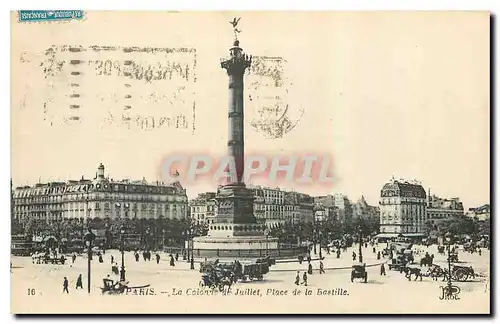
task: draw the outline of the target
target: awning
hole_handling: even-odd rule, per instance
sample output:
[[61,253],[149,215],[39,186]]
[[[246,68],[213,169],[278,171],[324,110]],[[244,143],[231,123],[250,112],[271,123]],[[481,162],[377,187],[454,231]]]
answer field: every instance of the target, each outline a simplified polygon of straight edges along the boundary
[[424,237],[428,235],[421,233],[406,233],[408,234],[403,234],[404,237]]
[[381,234],[377,234],[374,238],[395,238],[401,236],[401,234],[395,233],[379,233]]

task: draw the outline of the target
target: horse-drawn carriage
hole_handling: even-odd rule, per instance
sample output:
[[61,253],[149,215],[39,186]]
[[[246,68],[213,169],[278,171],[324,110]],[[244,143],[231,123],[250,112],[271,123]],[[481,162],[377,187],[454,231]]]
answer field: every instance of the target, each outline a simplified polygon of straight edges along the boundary
[[226,265],[222,264],[218,262],[211,262],[209,263],[205,262],[201,264],[200,272],[202,272],[202,277],[200,283],[199,282],[200,287],[207,287],[213,289],[218,288],[221,292],[228,285],[229,289],[236,280],[233,272],[231,268]]
[[63,254],[59,257],[54,256],[47,253],[40,253],[38,254],[34,254],[32,255],[32,259],[33,263],[40,264],[60,264],[64,265],[67,259]]
[[[476,275],[471,265],[469,267],[453,265],[451,268],[451,280],[456,281],[466,281],[470,278],[475,278]],[[429,269],[427,275],[433,278],[433,280],[437,280],[440,277],[444,278],[441,280],[446,281],[448,278],[448,274],[449,272],[448,267],[443,267],[434,264]]]
[[364,283],[368,282],[367,281],[367,277],[366,264],[364,263],[357,263],[359,264],[355,264],[352,266],[351,277],[351,282],[353,282],[355,278],[358,278],[363,279]]
[[270,265],[274,264],[276,262],[268,257],[267,258],[241,262],[237,260],[233,262],[219,262],[219,260],[213,261],[205,261],[200,264],[200,272],[203,273],[200,283],[201,286],[205,286],[222,289],[226,286],[231,286],[232,283],[236,283],[238,280],[245,282],[255,280],[263,280],[264,275],[268,273]]

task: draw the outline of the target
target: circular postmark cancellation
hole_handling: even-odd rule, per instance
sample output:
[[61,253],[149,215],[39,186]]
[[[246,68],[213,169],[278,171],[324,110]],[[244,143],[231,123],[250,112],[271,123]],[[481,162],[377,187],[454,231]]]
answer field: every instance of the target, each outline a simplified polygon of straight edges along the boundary
[[258,56],[253,56],[252,62],[246,82],[246,97],[245,103],[249,109],[247,111],[248,118],[253,129],[262,134],[265,138],[272,139],[282,138],[294,129],[301,119],[304,113],[304,110],[300,103],[294,102],[290,99],[293,86],[290,75],[286,73],[287,61],[280,57]]

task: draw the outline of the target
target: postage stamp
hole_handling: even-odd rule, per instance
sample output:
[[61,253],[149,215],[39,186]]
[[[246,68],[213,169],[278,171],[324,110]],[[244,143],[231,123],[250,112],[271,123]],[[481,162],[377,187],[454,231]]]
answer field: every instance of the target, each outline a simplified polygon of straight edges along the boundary
[[[249,314],[491,314],[492,241],[490,195],[490,14],[486,12],[240,12],[141,12],[37,11],[12,12],[11,99],[11,189],[4,205],[10,205],[10,252],[11,312],[17,314]],[[79,23],[51,23],[72,20]]]

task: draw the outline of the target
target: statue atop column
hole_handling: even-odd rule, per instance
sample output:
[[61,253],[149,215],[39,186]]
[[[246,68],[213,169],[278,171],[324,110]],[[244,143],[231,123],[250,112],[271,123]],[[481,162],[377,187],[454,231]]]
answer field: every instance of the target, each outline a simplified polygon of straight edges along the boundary
[[235,35],[235,41],[239,40],[238,39],[238,35],[241,31],[241,30],[237,28],[237,26],[241,18],[239,16],[238,18],[234,18],[230,23],[233,27],[234,37]]

